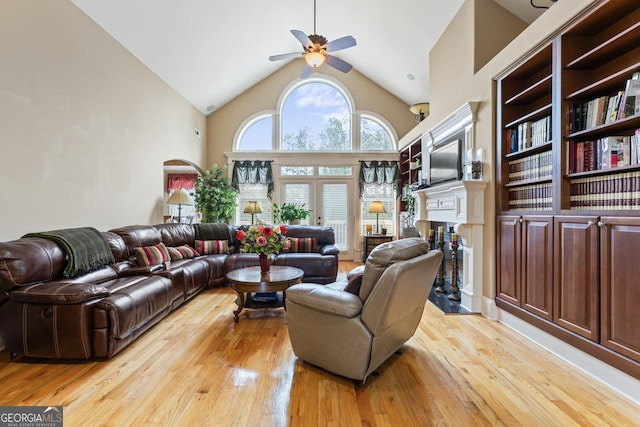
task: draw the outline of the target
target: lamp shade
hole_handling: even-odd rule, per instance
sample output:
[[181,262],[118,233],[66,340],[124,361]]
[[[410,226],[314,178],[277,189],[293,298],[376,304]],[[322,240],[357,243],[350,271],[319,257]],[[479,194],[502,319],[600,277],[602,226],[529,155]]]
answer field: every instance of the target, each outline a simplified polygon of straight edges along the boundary
[[248,202],[243,212],[253,214],[262,213],[261,209],[257,201],[248,201]]
[[167,201],[168,204],[181,205],[193,205],[194,201],[188,192],[184,188],[179,188],[172,193]]
[[386,213],[386,211],[382,201],[373,201],[369,209],[369,213],[376,213],[374,214]]
[[410,111],[414,114],[414,117],[417,122],[420,122],[429,115],[430,109],[430,104],[428,103],[417,103],[419,104],[415,104],[410,107]]
[[318,52],[309,52],[304,55],[305,60],[310,67],[316,68],[323,64],[325,60],[326,59],[324,55]]

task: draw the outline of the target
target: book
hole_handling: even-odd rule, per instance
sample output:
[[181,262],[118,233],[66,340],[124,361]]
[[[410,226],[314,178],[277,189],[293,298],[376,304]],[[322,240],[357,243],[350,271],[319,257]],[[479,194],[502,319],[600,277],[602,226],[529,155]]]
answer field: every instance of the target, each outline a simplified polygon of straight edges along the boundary
[[640,114],[640,79],[629,79],[627,83],[625,91],[624,102],[620,109],[622,118],[629,117],[633,115]]

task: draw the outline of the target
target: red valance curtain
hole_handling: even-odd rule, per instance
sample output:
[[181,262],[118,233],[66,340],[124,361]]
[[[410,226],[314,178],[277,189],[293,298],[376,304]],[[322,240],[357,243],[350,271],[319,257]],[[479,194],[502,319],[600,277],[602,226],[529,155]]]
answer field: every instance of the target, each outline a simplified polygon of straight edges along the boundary
[[194,183],[198,176],[197,174],[182,173],[184,174],[168,174],[167,183],[167,193],[171,193],[172,191],[177,189],[182,188],[186,190],[192,190],[194,186]]

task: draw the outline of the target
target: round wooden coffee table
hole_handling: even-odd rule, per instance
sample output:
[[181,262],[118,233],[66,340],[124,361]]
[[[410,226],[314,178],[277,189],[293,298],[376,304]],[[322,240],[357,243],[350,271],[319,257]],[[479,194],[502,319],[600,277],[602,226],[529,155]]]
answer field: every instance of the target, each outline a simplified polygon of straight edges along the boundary
[[[294,284],[301,283],[304,272],[300,268],[285,266],[270,266],[270,273],[262,274],[259,265],[255,267],[248,267],[234,270],[226,274],[226,278],[230,286],[236,293],[238,297],[236,302],[238,309],[234,311],[234,321],[238,323],[240,312],[245,308],[273,308],[284,307],[286,310],[286,290]],[[254,300],[252,293],[263,293],[278,292],[282,292],[281,300],[276,293],[276,301],[267,301],[265,302]]]

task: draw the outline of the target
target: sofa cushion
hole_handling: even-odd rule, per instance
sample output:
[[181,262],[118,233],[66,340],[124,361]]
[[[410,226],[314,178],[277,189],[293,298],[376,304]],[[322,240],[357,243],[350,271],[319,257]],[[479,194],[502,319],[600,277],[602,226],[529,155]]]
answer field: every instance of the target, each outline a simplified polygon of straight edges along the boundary
[[168,251],[165,245],[161,242],[156,245],[139,247],[133,248],[139,265],[143,266],[147,266],[161,264],[165,263],[170,260],[170,256]]
[[318,239],[314,237],[303,238],[289,237],[287,238],[291,243],[290,248],[286,251],[294,253],[313,253],[318,252]]
[[168,247],[178,247],[187,244],[193,247],[195,238],[194,226],[190,224],[174,223],[156,224],[154,227],[159,230],[163,243]]
[[50,240],[41,238],[24,238],[17,240],[0,243],[0,289],[9,290],[17,286],[22,286],[47,281],[61,277],[66,264],[66,258],[65,253],[61,246]]
[[227,240],[196,240],[195,243],[196,250],[199,254],[203,255],[218,254],[229,254],[229,245]]
[[195,249],[188,245],[183,245],[176,247],[168,247],[167,249],[172,261],[187,259],[193,258],[200,255]]
[[14,301],[35,304],[76,304],[94,299],[103,298],[109,296],[109,292],[106,288],[97,285],[68,282],[47,282],[20,288],[10,293],[10,298]]
[[359,295],[360,288],[362,282],[363,272],[361,272],[351,275],[347,284],[344,288],[343,290],[347,292],[351,293],[355,295]]

